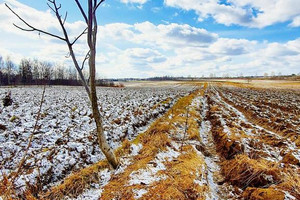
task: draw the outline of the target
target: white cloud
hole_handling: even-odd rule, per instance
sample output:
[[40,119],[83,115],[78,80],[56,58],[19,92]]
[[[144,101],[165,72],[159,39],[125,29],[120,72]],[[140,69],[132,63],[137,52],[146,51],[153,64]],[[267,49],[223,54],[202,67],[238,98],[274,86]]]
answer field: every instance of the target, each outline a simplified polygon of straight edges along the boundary
[[292,22],[292,23],[289,24],[289,26],[294,27],[299,27],[300,25],[300,15],[296,17],[295,17]]
[[261,28],[274,24],[284,22],[293,21],[291,25],[294,26],[299,26],[299,21],[300,10],[297,6],[299,2],[298,0],[231,0],[227,0],[226,4],[222,4],[217,0],[204,0],[200,1],[196,0],[164,0],[165,5],[173,7],[180,8],[186,10],[194,10],[199,17],[199,22],[206,18],[210,17],[214,18],[216,22],[229,26],[230,25],[235,24],[243,26]]
[[138,31],[137,36],[134,38],[136,42],[145,43],[152,45],[158,46],[165,49],[172,49],[175,47],[180,47],[188,45],[191,46],[206,46],[216,40],[218,36],[214,33],[210,33],[204,29],[196,28],[186,24],[182,25],[176,24],[174,23],[165,25],[161,24],[156,26],[150,22],[139,23],[134,25],[135,30]]
[[150,49],[148,48],[132,48],[125,50],[124,54],[134,62],[138,61],[138,62],[143,64],[146,63],[157,63],[162,62],[166,60],[159,51]]
[[122,3],[127,3],[125,4],[132,3],[140,4],[144,4],[149,0],[121,0]]
[[246,54],[251,52],[256,49],[255,48],[257,43],[256,41],[251,41],[243,39],[237,39],[220,38],[217,42],[213,43],[209,48],[211,52],[211,53],[215,53],[220,54],[233,56],[235,55],[239,55]]

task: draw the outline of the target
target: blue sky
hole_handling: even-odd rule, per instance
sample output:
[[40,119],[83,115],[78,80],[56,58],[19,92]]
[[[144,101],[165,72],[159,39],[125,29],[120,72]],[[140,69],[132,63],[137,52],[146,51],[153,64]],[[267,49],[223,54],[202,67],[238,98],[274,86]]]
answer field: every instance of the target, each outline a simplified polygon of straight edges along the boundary
[[[220,76],[228,74],[232,76],[239,74],[248,75],[261,75],[265,73],[278,73],[287,74],[300,72],[300,11],[297,7],[297,0],[224,0],[220,1],[216,0],[107,0],[98,11],[99,30],[97,70],[99,76],[108,78],[113,77],[145,77],[169,75],[174,76],[186,75],[199,76],[208,76],[212,73]],[[49,60],[60,65],[71,66],[71,61],[65,58],[67,51],[63,44],[45,36],[39,36],[35,33],[23,33],[12,26],[12,22],[17,22],[16,18],[10,14],[4,6],[2,1],[0,5],[0,24],[3,28],[0,34],[1,38],[7,38],[0,41],[0,54],[4,57],[9,55],[14,58],[17,64],[23,57],[34,59]],[[50,12],[44,0],[6,0],[9,4],[25,18],[37,26],[59,33],[59,28],[55,23],[55,17]],[[68,9],[68,26],[71,36],[75,36],[85,26],[74,2],[70,1],[62,1],[63,11]],[[86,48],[84,38],[77,45],[79,59],[83,58]]]

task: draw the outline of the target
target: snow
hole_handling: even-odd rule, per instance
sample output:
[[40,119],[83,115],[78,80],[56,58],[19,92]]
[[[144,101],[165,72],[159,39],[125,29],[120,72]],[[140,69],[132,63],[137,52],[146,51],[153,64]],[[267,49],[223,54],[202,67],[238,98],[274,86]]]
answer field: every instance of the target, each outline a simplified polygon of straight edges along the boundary
[[[206,199],[209,200],[215,200],[219,199],[219,194],[218,196],[219,189],[219,185],[215,182],[214,177],[214,173],[220,171],[220,168],[216,162],[220,160],[216,152],[211,152],[209,153],[214,153],[215,157],[203,156],[205,161],[207,177],[203,180],[199,182],[199,181],[195,180],[200,186],[203,185],[203,181],[205,180],[205,184],[209,186],[210,190],[210,194],[206,194]],[[201,115],[202,121],[199,130],[200,137],[202,142],[208,150],[212,151],[212,149],[215,149],[212,136],[211,133],[211,124],[209,121],[205,121],[206,116],[208,111],[208,106],[206,97],[201,97]]]
[[101,171],[99,176],[100,178],[100,182],[91,186],[92,188],[86,190],[80,195],[76,198],[65,198],[68,200],[98,200],[101,196],[102,191],[103,193],[103,188],[109,181],[111,177],[111,172],[107,169]]
[[159,152],[156,156],[154,160],[147,164],[146,168],[144,169],[140,169],[131,173],[130,175],[129,186],[143,183],[142,184],[150,185],[151,183],[166,179],[167,177],[164,175],[157,175],[158,172],[166,169],[164,162],[168,161],[172,161],[173,159],[179,157],[180,153],[168,147],[167,151]]
[[131,144],[130,149],[131,149],[131,153],[127,156],[124,158],[125,157],[120,158],[120,166],[116,169],[118,170],[115,170],[114,174],[120,174],[124,172],[124,171],[127,167],[129,165],[132,163],[133,159],[134,156],[138,155],[139,151],[142,149],[143,145],[139,143],[140,144],[134,145],[136,144]]
[[154,182],[155,182],[166,179],[167,177],[164,175],[159,175],[161,176],[156,175],[158,171],[164,170],[166,169],[164,164],[160,162],[158,162],[156,166],[157,167],[150,167],[150,166],[145,169],[140,169],[137,171],[131,173],[130,175],[129,186],[132,185],[136,185],[143,184],[148,185]]
[[285,194],[285,199],[283,200],[296,200],[296,197],[292,196],[289,192],[285,191],[283,191]]
[[205,162],[208,170],[207,171],[207,182],[211,192],[212,193],[208,194],[209,198],[206,199],[209,200],[215,200],[219,199],[219,195],[218,194],[219,190],[219,186],[218,185],[214,180],[214,172],[216,172],[220,171],[220,168],[213,159],[209,157],[205,157]]
[[[17,181],[20,191],[25,189],[26,183],[34,184],[37,180],[37,175],[36,171],[39,170],[43,181],[44,189],[60,181],[74,170],[80,169],[96,162],[104,158],[98,146],[97,138],[87,96],[83,87],[59,87],[47,87],[44,101],[41,113],[41,118],[38,124],[39,127],[33,138],[32,144],[27,154],[31,159],[25,162],[27,170],[20,177]],[[103,115],[104,130],[109,144],[115,149],[120,145],[123,139],[133,139],[150,125],[152,121],[168,110],[168,109],[180,97],[190,92],[192,88],[187,86],[177,87],[167,86],[169,87],[149,88],[98,88],[98,95],[100,111]],[[39,108],[42,91],[42,87],[21,87],[19,88],[9,88],[12,94],[13,102],[12,106],[4,107],[0,104],[0,124],[5,125],[7,130],[0,130],[0,161],[1,171],[6,174],[15,170],[23,155],[35,123],[35,119]],[[4,96],[8,89],[0,88],[0,98]],[[138,153],[138,147],[133,147],[133,152]],[[168,99],[171,100],[167,103],[160,103]],[[9,121],[14,116],[15,120]]]
[[299,162],[300,164],[300,151],[298,148],[298,150],[292,153],[292,154]]
[[133,193],[135,194],[134,197],[135,199],[139,199],[140,198],[149,191],[145,190],[146,189],[133,189]]
[[131,150],[131,154],[129,155],[134,156],[138,155],[139,151],[142,149],[143,145],[139,143],[140,144],[134,145],[136,144],[132,144],[130,148]]

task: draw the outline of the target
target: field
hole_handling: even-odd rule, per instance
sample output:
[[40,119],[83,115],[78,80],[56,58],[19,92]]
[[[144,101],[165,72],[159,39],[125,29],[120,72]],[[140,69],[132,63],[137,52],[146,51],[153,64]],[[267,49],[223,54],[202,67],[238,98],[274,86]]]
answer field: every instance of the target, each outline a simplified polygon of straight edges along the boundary
[[78,87],[47,87],[37,131],[33,133],[33,140],[27,153],[25,164],[15,180],[11,181],[26,150],[29,138],[35,126],[36,118],[41,103],[42,87],[8,88],[0,88],[2,98],[9,89],[12,93],[13,105],[6,107],[1,106],[0,121],[1,128],[0,133],[1,194],[3,198],[46,199],[278,199],[287,200],[300,199],[300,88],[298,83],[266,83],[263,88],[258,82],[244,83],[238,82],[188,82],[166,82],[130,83],[124,88],[98,88],[100,110],[103,116],[105,132],[109,143],[114,149],[121,163],[117,170],[111,169],[98,148],[91,113],[84,90]]

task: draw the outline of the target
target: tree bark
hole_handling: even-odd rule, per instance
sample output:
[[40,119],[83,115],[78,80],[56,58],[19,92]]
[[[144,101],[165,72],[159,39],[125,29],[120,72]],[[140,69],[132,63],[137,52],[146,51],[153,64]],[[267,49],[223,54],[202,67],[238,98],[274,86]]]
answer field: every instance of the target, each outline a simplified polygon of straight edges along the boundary
[[87,39],[90,51],[89,63],[90,81],[90,97],[92,108],[93,116],[96,124],[97,130],[98,144],[102,151],[105,155],[108,161],[112,166],[114,169],[118,167],[119,164],[117,159],[113,151],[109,145],[108,144],[104,133],[103,126],[103,122],[98,107],[96,88],[96,78],[95,80],[96,74],[96,65],[95,61],[96,57],[97,25],[96,15],[94,11],[94,9],[95,3],[93,6],[93,1],[89,0],[88,21],[88,28]]

